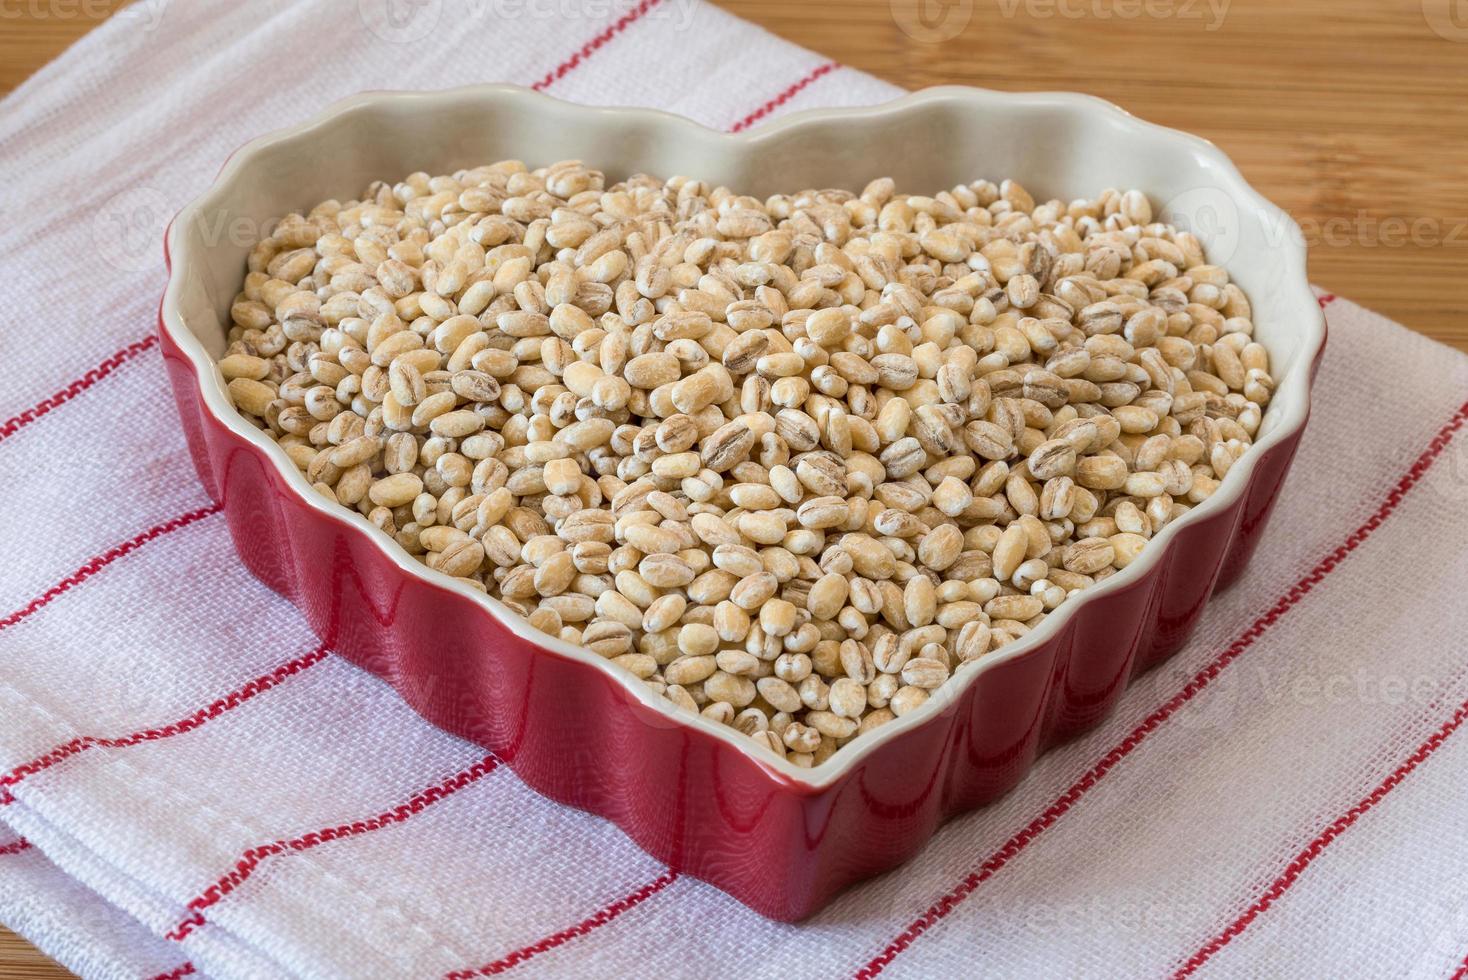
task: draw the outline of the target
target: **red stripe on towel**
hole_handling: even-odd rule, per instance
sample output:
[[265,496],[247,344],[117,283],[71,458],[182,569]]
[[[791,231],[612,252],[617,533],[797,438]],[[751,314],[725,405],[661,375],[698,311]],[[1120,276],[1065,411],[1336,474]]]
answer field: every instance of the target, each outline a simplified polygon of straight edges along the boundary
[[499,767],[498,759],[488,755],[472,766],[458,772],[439,783],[426,788],[392,809],[364,819],[328,827],[294,838],[277,840],[245,850],[233,867],[187,904],[194,914],[178,924],[165,938],[181,942],[196,928],[206,923],[204,911],[221,901],[249,878],[263,861],[285,853],[306,851],[330,842],[363,835],[406,821],[423,810],[474,783]]
[[657,878],[604,907],[578,924],[548,936],[474,970],[455,971],[447,975],[446,980],[468,980],[475,977],[498,975],[539,954],[549,951],[608,923],[664,889],[678,879],[679,873],[670,868]]
[[197,971],[191,962],[186,962],[169,973],[159,974],[149,980],[180,980],[183,977],[192,975]]
[[743,131],[761,120],[788,101],[801,91],[820,78],[841,67],[839,63],[833,61],[822,64],[794,83],[732,126],[730,132],[737,133]]
[[1329,824],[1306,845],[1248,908],[1223,930],[1197,950],[1172,977],[1177,980],[1189,977],[1250,925],[1293,885],[1309,865],[1362,816],[1373,808],[1446,741],[1468,718],[1468,701],[1464,701],[1443,724],[1369,793],[1348,810]]
[[18,854],[24,852],[32,847],[31,843],[25,838],[21,838],[0,846],[0,856],[6,856]]
[[577,68],[588,58],[607,43],[634,23],[638,21],[661,2],[661,0],[642,0],[635,7],[587,42],[568,58],[553,69],[530,87],[536,91],[542,91]]
[[19,609],[0,620],[0,630],[16,625],[76,586],[81,584],[109,565],[150,542],[219,512],[223,506],[217,503],[185,513],[154,526],[90,559],[79,568]]
[[145,742],[161,740],[191,731],[239,706],[326,659],[329,652],[323,645],[306,654],[286,662],[208,705],[177,721],[159,728],[144,729],[119,737],[80,736],[55,748],[36,759],[16,767],[0,779],[0,788],[8,788],[73,756],[95,747],[108,748],[125,748]]
[[119,350],[88,371],[82,376],[30,408],[0,424],[0,442],[8,438],[21,429],[81,394],[120,367],[156,345],[158,341],[157,334],[152,334]]

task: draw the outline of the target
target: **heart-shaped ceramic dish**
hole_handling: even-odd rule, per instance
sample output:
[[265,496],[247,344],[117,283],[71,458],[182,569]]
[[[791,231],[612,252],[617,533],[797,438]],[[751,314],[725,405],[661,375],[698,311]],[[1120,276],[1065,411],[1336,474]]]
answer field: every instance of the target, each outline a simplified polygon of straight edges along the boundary
[[[911,858],[947,816],[990,802],[1018,783],[1040,751],[1093,725],[1111,710],[1131,677],[1171,655],[1188,637],[1213,589],[1235,577],[1259,542],[1308,415],[1310,382],[1325,340],[1324,319],[1306,278],[1304,247],[1290,218],[1251,189],[1221,152],[1201,139],[1146,123],[1089,96],[937,88],[872,108],[801,112],[741,135],[727,135],[655,110],[582,107],[506,85],[439,92],[365,94],[339,104],[304,125],[258,139],[234,154],[208,192],[177,215],[168,234],[171,274],[159,316],[163,349],[197,471],[224,511],[242,560],[260,579],[296,603],[332,650],[383,677],[428,721],[488,747],[545,796],[610,818],[653,856],[722,888],[763,914],[784,919],[806,917],[845,886]],[[277,444],[234,411],[217,364],[255,230],[276,216],[420,170],[438,174],[508,156],[540,164],[568,158],[588,160],[615,180],[635,172],[695,175],[755,196],[812,186],[858,188],[883,174],[918,193],[980,178],[1018,177],[1038,198],[1093,195],[1106,186],[1142,188],[1165,205],[1161,217],[1194,230],[1252,299],[1257,337],[1270,351],[1279,387],[1253,448],[1229,473],[1216,495],[1164,529],[1132,566],[1067,603],[1028,635],[964,671],[923,707],[861,738],[812,770],[792,766],[731,729],[675,708],[608,660],[540,633],[497,602],[419,564],[357,514],[319,497]]]

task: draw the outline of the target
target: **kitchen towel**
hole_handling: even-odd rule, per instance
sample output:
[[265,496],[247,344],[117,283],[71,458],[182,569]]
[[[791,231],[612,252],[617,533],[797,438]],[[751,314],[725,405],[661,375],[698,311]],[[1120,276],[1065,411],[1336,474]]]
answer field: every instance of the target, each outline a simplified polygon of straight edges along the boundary
[[189,462],[151,331],[164,276],[159,241],[168,216],[206,187],[233,148],[359,90],[516,81],[573,101],[653,105],[729,130],[800,108],[881,102],[898,91],[693,0],[511,2],[463,0],[253,3],[140,0],[102,25],[0,103],[5,221],[1,222],[0,541],[0,919],[86,977],[422,977],[455,974],[812,976],[1451,976],[1468,954],[1468,694],[1468,609],[1460,595],[1468,573],[1468,358],[1344,301],[1322,296],[1333,334],[1315,390],[1315,412],[1266,540],[1243,579],[1213,600],[1192,642],[1167,665],[1139,679],[1107,723],[1041,759],[1030,778],[998,804],[948,823],[910,865],[850,891],[803,925],[767,922],[713,888],[656,864],[606,821],[541,800],[481,749],[428,727],[381,682],[320,648],[292,607],[245,573]]

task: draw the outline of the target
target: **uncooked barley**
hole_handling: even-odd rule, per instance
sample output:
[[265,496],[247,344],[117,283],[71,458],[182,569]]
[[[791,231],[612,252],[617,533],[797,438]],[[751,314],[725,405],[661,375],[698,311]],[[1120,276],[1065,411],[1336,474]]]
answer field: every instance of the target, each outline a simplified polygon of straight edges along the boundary
[[693,178],[635,176],[615,185],[579,161],[533,169],[510,160],[438,177],[421,173],[281,219],[251,253],[220,369],[235,407],[279,442],[319,493],[356,511],[426,565],[502,600],[539,630],[597,652],[671,700],[806,768],[924,702],[956,674],[1027,633],[1070,597],[1133,563],[1162,528],[1210,496],[1251,444],[1274,389],[1267,350],[1254,340],[1249,301],[1190,233],[1156,221],[1143,192],[1106,190],[1093,200],[1037,202],[1019,183],[976,181],[926,197],[900,193],[884,178],[855,193],[831,189],[753,199]]

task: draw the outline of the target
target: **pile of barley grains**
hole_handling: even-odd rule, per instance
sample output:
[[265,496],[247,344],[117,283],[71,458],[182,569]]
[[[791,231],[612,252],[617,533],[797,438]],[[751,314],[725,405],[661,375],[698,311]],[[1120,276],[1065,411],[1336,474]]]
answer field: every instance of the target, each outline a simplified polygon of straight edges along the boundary
[[508,160],[446,176],[417,175],[283,218],[252,252],[220,367],[236,407],[278,441],[321,494],[357,512],[425,564],[499,598],[541,630],[608,658],[680,706],[738,730],[802,767],[819,763],[851,739],[918,707],[965,665],[1024,635],[1070,596],[1128,566],[1160,528],[1208,497],[1251,442],[1273,388],[1266,349],[1253,341],[1249,302],[1190,234],[1156,222],[1142,192],[1104,190],[1096,200],[1036,202],[1018,183],[978,181],[927,197],[901,193],[885,178],[856,193],[825,189],[758,200],[691,178],[636,177],[608,187],[602,174],[574,160],[535,170]]

